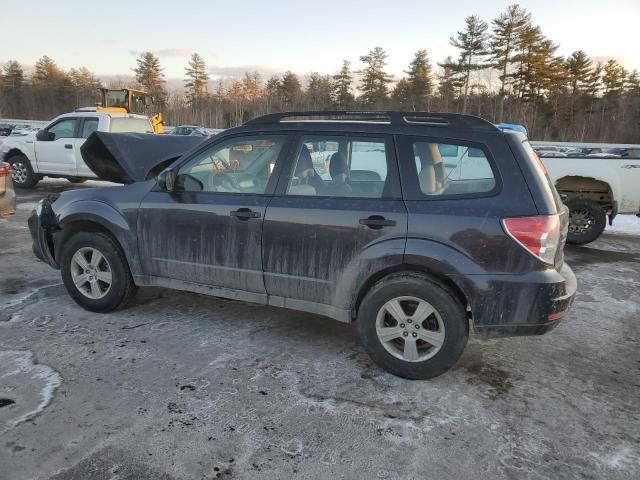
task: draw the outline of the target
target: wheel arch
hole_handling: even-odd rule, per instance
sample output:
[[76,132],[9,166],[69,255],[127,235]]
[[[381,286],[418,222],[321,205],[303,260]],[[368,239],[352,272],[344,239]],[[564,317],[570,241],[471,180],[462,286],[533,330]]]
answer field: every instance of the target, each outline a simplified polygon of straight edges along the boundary
[[103,202],[89,201],[91,202],[77,202],[70,205],[61,212],[57,222],[58,229],[54,235],[54,258],[58,260],[59,254],[65,243],[73,234],[80,232],[98,232],[110,235],[123,252],[131,273],[136,275],[138,267],[136,231],[131,229],[128,223],[121,213]]
[[433,280],[448,290],[450,294],[460,302],[467,312],[471,312],[470,321],[472,317],[471,303],[460,286],[453,281],[451,277],[422,265],[403,263],[376,272],[368,277],[359,287],[352,309],[352,317],[356,318],[358,310],[364,298],[369,290],[376,284],[388,276],[404,272],[413,274],[417,274]]
[[557,179],[554,183],[557,190],[561,193],[568,195],[569,199],[578,198],[583,198],[595,201],[601,204],[611,205],[618,197],[618,184],[612,179],[608,179],[598,176],[566,175]]

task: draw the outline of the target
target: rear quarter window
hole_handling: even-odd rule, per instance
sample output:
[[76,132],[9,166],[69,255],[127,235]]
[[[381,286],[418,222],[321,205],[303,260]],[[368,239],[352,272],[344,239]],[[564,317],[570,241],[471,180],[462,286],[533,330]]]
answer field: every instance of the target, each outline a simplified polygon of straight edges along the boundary
[[469,144],[450,140],[416,137],[400,138],[400,159],[406,198],[413,200],[421,200],[447,198],[456,198],[493,195],[499,187],[496,171],[486,148],[478,144]]
[[133,133],[154,133],[149,119],[139,118],[117,117],[115,118],[111,118],[110,129],[111,133],[122,133],[126,132]]

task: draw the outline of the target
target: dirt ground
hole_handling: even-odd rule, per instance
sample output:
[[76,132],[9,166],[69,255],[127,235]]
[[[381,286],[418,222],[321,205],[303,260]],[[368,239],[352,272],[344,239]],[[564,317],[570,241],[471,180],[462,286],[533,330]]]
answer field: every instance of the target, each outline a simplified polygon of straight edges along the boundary
[[386,373],[373,364],[358,343],[353,326],[307,314],[158,289],[142,290],[132,307],[111,315],[92,314],[78,307],[64,292],[58,272],[33,257],[26,219],[37,200],[49,192],[92,185],[73,186],[62,180],[42,182],[34,192],[20,192],[18,212],[12,219],[0,221],[0,479],[254,479],[321,478],[344,479],[560,479],[640,479],[640,235],[616,231],[585,247],[568,247],[567,260],[577,274],[580,289],[573,309],[561,325],[546,336],[486,340],[472,336],[464,355],[452,371],[432,381],[406,381]]

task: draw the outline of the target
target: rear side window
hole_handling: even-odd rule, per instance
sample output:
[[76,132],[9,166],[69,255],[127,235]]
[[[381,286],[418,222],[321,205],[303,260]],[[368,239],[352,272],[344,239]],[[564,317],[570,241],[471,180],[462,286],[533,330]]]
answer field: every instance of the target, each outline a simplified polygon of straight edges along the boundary
[[479,146],[472,146],[450,141],[439,141],[421,138],[406,139],[402,139],[404,153],[401,157],[405,174],[405,185],[409,199],[422,199],[457,196],[475,196],[489,194],[495,190],[497,186],[496,176],[485,150]]
[[83,124],[82,129],[82,133],[81,138],[88,138],[89,135],[97,130],[99,122],[98,118],[85,118]]
[[150,121],[148,119],[138,118],[118,117],[120,118],[111,118],[110,131],[115,133],[119,132],[142,133],[153,133]]
[[303,137],[296,151],[294,170],[290,178],[287,190],[287,195],[358,198],[379,198],[390,197],[391,179],[388,173],[389,161],[385,138],[374,137],[341,136],[325,135],[310,135]]

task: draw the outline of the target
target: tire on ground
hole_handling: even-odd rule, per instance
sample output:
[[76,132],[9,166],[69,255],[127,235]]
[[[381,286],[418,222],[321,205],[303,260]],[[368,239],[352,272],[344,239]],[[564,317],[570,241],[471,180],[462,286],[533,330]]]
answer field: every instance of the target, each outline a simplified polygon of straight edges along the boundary
[[[70,237],[63,246],[60,258],[60,267],[64,284],[69,294],[79,305],[88,310],[100,313],[107,313],[125,307],[135,294],[137,290],[132,278],[126,258],[122,250],[113,237],[105,233],[95,232],[79,232]],[[90,299],[82,293],[74,283],[71,270],[71,262],[74,254],[84,247],[89,247],[98,250],[106,259],[111,269],[112,281],[110,289],[104,297],[97,299]]]
[[9,158],[7,163],[11,163],[12,169],[19,170],[20,174],[19,177],[16,173],[12,173],[12,180],[14,185],[19,188],[33,188],[38,182],[40,178],[33,170],[29,160],[24,154],[18,154]]
[[[585,199],[575,199],[565,202],[569,209],[570,223],[567,238],[567,243],[581,245],[594,241],[602,234],[605,229],[606,223],[606,214],[603,208],[597,203],[591,200]],[[584,225],[578,225],[571,221],[576,222],[578,214],[582,218],[589,217],[589,225],[585,228],[580,228]]]
[[[438,376],[450,369],[456,362],[464,351],[468,339],[469,329],[465,308],[450,290],[436,280],[421,274],[412,272],[392,274],[378,282],[367,292],[358,309],[356,326],[361,343],[376,364],[394,375],[410,379],[426,379]],[[440,315],[444,326],[445,338],[440,350],[432,357],[422,361],[412,362],[398,358],[387,351],[378,337],[376,329],[376,321],[378,313],[385,303],[394,298],[403,296],[415,297],[430,303]]]

